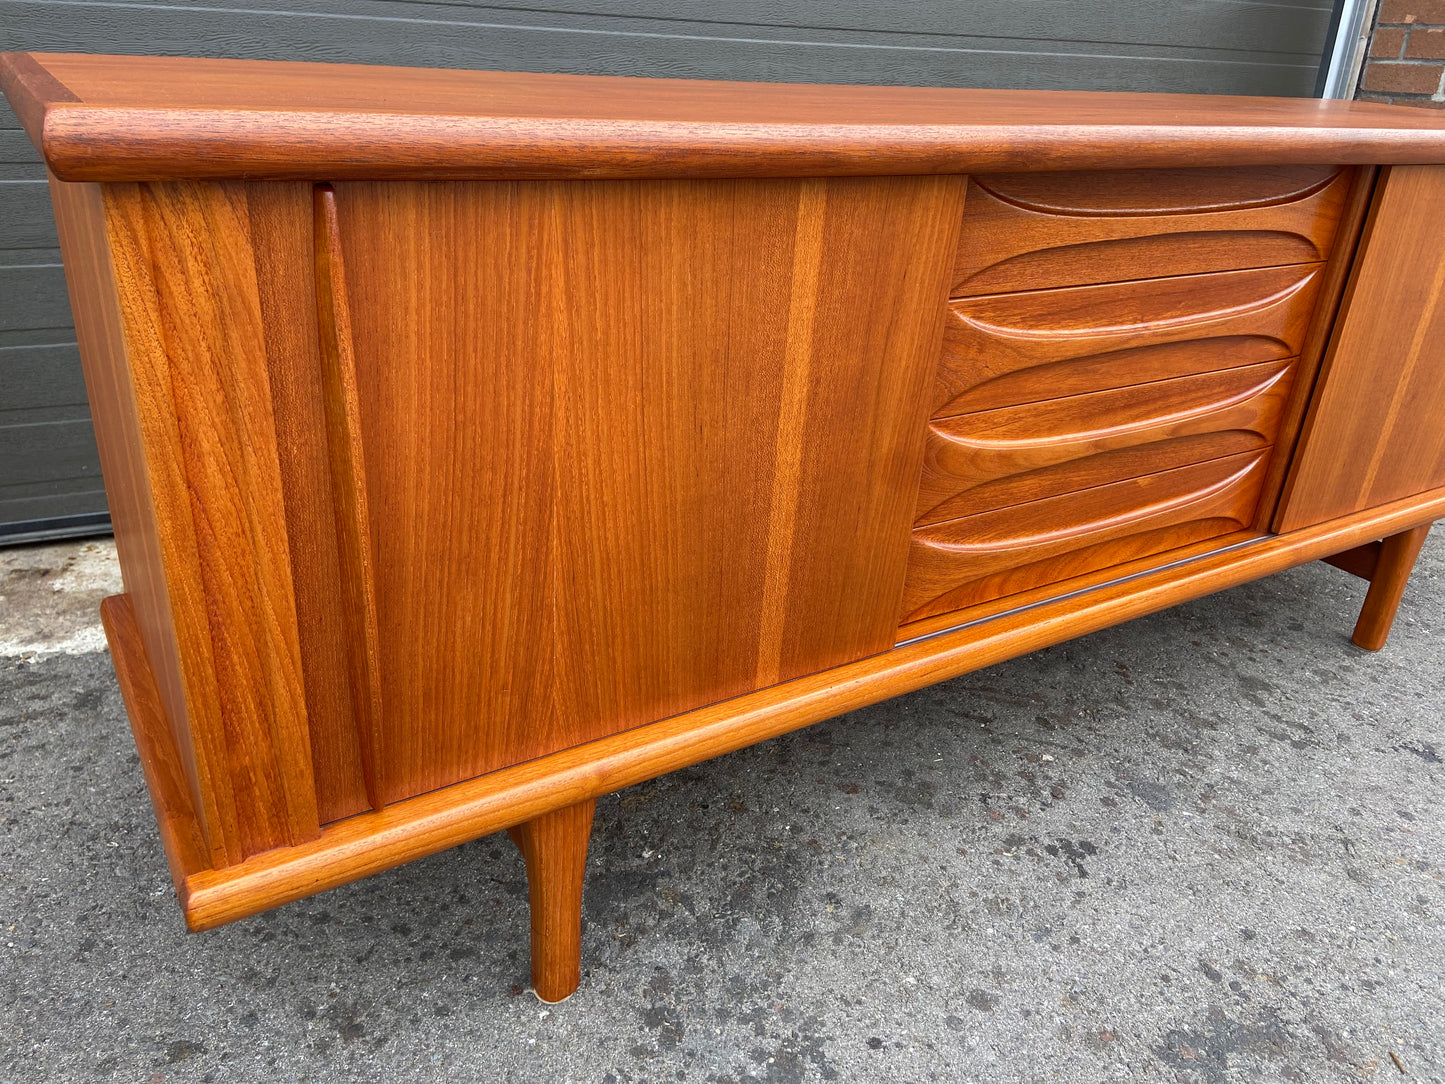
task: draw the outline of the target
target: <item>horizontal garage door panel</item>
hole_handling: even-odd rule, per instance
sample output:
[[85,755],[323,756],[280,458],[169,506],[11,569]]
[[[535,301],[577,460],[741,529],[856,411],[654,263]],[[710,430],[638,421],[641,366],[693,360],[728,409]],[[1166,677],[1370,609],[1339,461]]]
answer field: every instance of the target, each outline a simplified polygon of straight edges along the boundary
[[1129,0],[1085,4],[1020,0],[919,5],[878,3],[796,4],[777,10],[761,3],[665,5],[653,3],[551,12],[542,3],[531,7],[350,0],[193,6],[178,1],[144,4],[11,2],[3,39],[8,48],[172,54],[263,55],[271,58],[638,75],[823,82],[1287,94],[1311,94],[1329,22],[1328,5],[1199,2],[1144,4]]
[[0,404],[0,425],[6,424],[6,416],[26,412],[25,420],[35,420],[34,411],[65,411],[67,417],[88,417],[85,390],[76,343],[67,342],[56,344],[44,344],[0,346],[0,388],[5,388]]
[[43,177],[39,180],[0,180],[0,244],[12,249],[57,248],[59,243],[50,204],[48,185]]
[[35,329],[56,331],[52,339],[74,341],[73,326],[58,249],[0,251],[0,346],[6,346],[5,333]]

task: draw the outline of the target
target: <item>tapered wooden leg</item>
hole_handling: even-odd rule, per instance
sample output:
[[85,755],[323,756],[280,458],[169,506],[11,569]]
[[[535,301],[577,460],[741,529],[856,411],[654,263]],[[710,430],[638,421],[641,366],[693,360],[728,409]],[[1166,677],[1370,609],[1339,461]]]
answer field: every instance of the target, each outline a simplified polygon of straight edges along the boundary
[[545,1002],[560,1002],[572,994],[580,983],[581,903],[586,855],[596,803],[594,799],[556,810],[508,830],[522,854],[527,872],[530,906],[532,983],[538,997]]
[[1383,539],[1370,579],[1370,585],[1353,636],[1354,643],[1368,650],[1380,650],[1385,644],[1409,577],[1431,526],[1426,525]]

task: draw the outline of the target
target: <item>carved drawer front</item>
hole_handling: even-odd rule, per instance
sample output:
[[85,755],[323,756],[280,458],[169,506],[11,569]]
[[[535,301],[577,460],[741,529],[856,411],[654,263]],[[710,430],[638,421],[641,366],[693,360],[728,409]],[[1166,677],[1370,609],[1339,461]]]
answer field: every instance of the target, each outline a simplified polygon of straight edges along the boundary
[[1307,264],[978,297],[950,302],[932,415],[936,419],[1289,358],[1298,354],[1312,315],[1323,265]]
[[902,615],[905,622],[943,613],[1247,528],[1255,512],[1269,456],[1268,448],[1228,456],[955,519],[913,530]]
[[1293,379],[1294,359],[1283,360],[961,415],[933,422],[928,431],[916,525],[921,526],[1243,452],[1264,450],[1274,443]]
[[1327,166],[1264,167],[1003,174],[972,177],[968,188],[952,294],[957,297],[1174,275],[1314,262],[1326,259],[1349,190],[1350,170]]

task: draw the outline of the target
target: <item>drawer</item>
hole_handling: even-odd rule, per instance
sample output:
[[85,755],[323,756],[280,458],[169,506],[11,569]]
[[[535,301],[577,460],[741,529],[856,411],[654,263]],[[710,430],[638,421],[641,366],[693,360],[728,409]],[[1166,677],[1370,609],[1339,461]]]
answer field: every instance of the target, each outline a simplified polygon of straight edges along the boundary
[[943,613],[1243,529],[1251,525],[1271,451],[1264,448],[914,529],[911,539],[901,620],[907,622]]
[[961,415],[933,422],[928,430],[916,524],[920,526],[1165,470],[1170,468],[1267,447],[1275,442],[1294,374],[1294,358]]
[[1352,169],[1325,166],[1278,166],[1193,169],[1104,171],[985,175],[971,178],[967,192],[952,294],[956,297],[1320,261],[1327,258],[1354,174]]
[[1322,264],[1306,264],[971,298],[950,303],[932,410],[934,419],[1290,358],[1298,354],[1308,329],[1319,288]]

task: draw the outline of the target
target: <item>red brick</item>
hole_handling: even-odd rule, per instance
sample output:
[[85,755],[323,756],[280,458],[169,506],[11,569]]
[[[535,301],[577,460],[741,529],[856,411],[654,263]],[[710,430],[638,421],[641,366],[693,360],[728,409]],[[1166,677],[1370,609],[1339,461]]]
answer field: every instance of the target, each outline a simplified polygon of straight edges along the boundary
[[1383,93],[1432,94],[1438,90],[1445,67],[1439,64],[1430,64],[1372,61],[1366,67],[1361,89]]
[[1378,58],[1397,59],[1401,56],[1404,45],[1406,31],[1402,29],[1377,28],[1371,40],[1369,55]]
[[1445,0],[1382,0],[1378,20],[1380,24],[1408,24],[1445,25]]
[[1431,59],[1445,60],[1445,28],[1435,28],[1415,27],[1409,33],[1407,47],[1404,55],[1408,58]]

